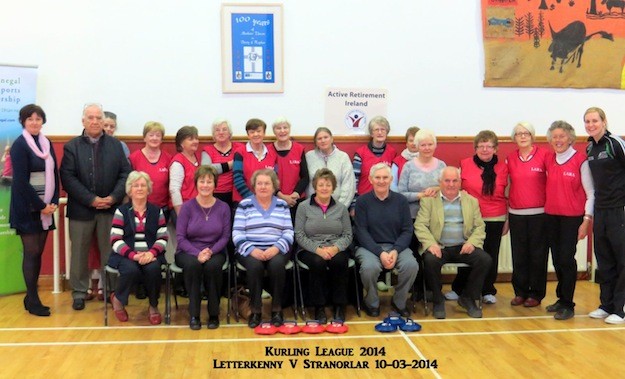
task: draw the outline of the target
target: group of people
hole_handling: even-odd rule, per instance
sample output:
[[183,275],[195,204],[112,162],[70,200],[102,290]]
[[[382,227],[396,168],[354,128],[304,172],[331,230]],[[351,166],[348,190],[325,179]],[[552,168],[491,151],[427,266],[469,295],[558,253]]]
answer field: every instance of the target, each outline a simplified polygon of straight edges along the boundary
[[[158,305],[162,265],[166,264],[167,245],[173,245],[175,263],[183,269],[185,286],[189,294],[189,327],[200,330],[202,293],[208,297],[208,329],[219,328],[219,303],[222,291],[223,267],[233,258],[244,267],[251,299],[250,328],[262,323],[262,291],[266,272],[272,297],[270,322],[277,327],[283,323],[282,304],[287,265],[295,256],[309,267],[309,301],[317,321],[327,322],[326,306],[332,306],[332,318],[344,320],[347,297],[347,272],[350,255],[356,259],[365,292],[364,311],[375,318],[381,313],[376,281],[386,270],[398,273],[391,307],[403,316],[410,316],[406,301],[417,277],[423,275],[433,295],[434,318],[446,318],[445,299],[456,299],[471,317],[482,317],[482,308],[475,303],[495,304],[498,257],[502,235],[511,232],[514,296],[511,306],[537,307],[546,295],[547,259],[550,248],[558,280],[557,302],[546,307],[559,321],[574,317],[574,294],[577,269],[575,258],[577,241],[586,237],[592,222],[601,287],[601,306],[589,315],[613,323],[625,323],[625,237],[623,207],[625,203],[625,142],[608,131],[605,112],[592,107],[583,115],[589,141],[586,153],[574,150],[575,132],[570,124],[558,120],[549,127],[546,137],[553,151],[535,145],[535,130],[530,123],[518,123],[511,134],[518,148],[504,160],[497,155],[498,137],[491,130],[480,131],[473,141],[475,154],[454,167],[435,157],[437,142],[433,132],[413,127],[406,131],[406,148],[399,153],[386,141],[391,128],[385,117],[375,117],[368,123],[370,142],[357,150],[353,160],[333,143],[332,131],[322,126],[315,131],[313,151],[290,139],[291,124],[282,117],[272,124],[276,142],[265,144],[266,124],[258,118],[246,123],[247,144],[232,142],[232,127],[225,118],[212,124],[213,143],[200,148],[198,128],[185,125],[176,132],[174,157],[160,147],[166,130],[159,122],[147,122],[143,131],[145,146],[128,155],[120,141],[104,132],[104,112],[101,105],[88,103],[82,111],[83,134],[66,143],[59,170],[50,141],[40,132],[47,118],[40,106],[29,104],[19,112],[24,131],[11,147],[13,174],[10,222],[24,243],[25,309],[36,316],[50,316],[50,308],[42,304],[36,291],[42,254],[59,196],[59,176],[68,197],[67,214],[72,245],[70,280],[74,310],[83,310],[89,287],[88,255],[90,242],[95,235],[103,263],[120,270],[120,277],[109,299],[116,317],[123,322],[129,318],[125,308],[133,284],[142,280],[149,298],[148,321],[154,325],[162,323]],[[469,265],[459,269],[450,292],[442,294],[441,267],[451,261]]]

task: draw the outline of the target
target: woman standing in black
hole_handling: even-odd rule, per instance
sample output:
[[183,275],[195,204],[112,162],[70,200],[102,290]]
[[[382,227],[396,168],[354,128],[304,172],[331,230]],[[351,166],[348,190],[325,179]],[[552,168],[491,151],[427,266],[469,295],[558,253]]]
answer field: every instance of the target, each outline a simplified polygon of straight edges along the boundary
[[22,239],[24,253],[22,269],[27,289],[27,293],[24,299],[24,306],[31,314],[39,316],[50,316],[50,308],[43,305],[38,294],[38,280],[41,267],[41,259],[47,237],[48,231],[54,229],[54,221],[52,215],[57,209],[59,194],[58,174],[55,154],[50,140],[41,133],[42,126],[46,121],[46,115],[42,108],[32,103],[21,108],[18,119],[23,127],[23,132],[14,142],[11,149],[11,154],[13,166],[13,180],[11,190],[10,217],[10,224]]

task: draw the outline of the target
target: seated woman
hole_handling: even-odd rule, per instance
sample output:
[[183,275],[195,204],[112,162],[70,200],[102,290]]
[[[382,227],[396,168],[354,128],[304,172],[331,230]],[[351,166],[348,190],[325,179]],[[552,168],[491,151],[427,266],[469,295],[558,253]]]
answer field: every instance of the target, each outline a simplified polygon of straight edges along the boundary
[[214,167],[203,165],[196,170],[194,176],[197,195],[183,204],[179,213],[176,226],[177,242],[177,251],[175,257],[176,264],[184,269],[184,281],[189,294],[190,329],[195,330],[201,329],[200,315],[201,293],[202,282],[208,295],[208,304],[207,308],[209,316],[207,325],[208,329],[215,329],[219,327],[219,309],[222,281],[222,268],[227,258],[227,251],[226,246],[230,238],[231,218],[231,213],[228,205],[214,196],[214,191],[217,184],[218,174]]
[[247,282],[250,290],[251,306],[252,313],[248,321],[248,326],[253,329],[261,323],[262,301],[261,297],[264,272],[267,268],[270,285],[269,291],[272,295],[272,305],[271,322],[275,327],[283,324],[282,303],[282,298],[286,276],[285,267],[289,259],[288,254],[293,243],[294,235],[288,204],[283,200],[277,198],[274,194],[279,185],[276,173],[270,169],[261,169],[253,173],[251,180],[251,186],[254,191],[254,195],[246,198],[240,202],[236,211],[233,227],[232,237],[237,251],[237,259],[245,268],[247,272]]
[[345,320],[344,308],[347,303],[348,267],[349,254],[347,250],[353,238],[350,218],[346,206],[334,200],[331,195],[336,187],[336,178],[330,169],[322,168],[317,171],[313,178],[313,187],[315,192],[310,199],[301,203],[298,208],[295,223],[295,233],[297,242],[302,249],[299,253],[299,259],[309,267],[309,286],[311,301],[315,308],[315,319],[325,324],[327,320],[324,308],[326,304],[326,294],[330,289],[334,311],[333,319]]
[[161,265],[166,263],[164,255],[168,237],[165,218],[161,209],[157,206],[148,202],[147,198],[152,190],[152,183],[147,173],[140,171],[132,171],[129,175],[126,182],[126,192],[131,201],[122,205],[116,210],[112,223],[110,238],[113,252],[110,256],[108,265],[119,270],[120,274],[115,291],[110,296],[116,318],[125,323],[128,319],[128,314],[124,307],[128,302],[129,294],[133,285],[141,279],[145,285],[150,304],[148,313],[150,324],[157,325],[161,323],[162,319],[158,309],[158,302],[161,283]]

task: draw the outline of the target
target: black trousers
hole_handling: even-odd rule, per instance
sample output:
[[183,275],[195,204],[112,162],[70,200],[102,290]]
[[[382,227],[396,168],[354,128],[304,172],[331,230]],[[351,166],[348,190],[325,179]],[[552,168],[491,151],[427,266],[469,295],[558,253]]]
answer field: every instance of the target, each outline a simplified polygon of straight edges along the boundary
[[118,254],[112,253],[109,258],[108,265],[119,270],[120,275],[115,288],[115,296],[123,305],[127,305],[130,292],[133,286],[140,281],[144,283],[148,297],[150,306],[157,308],[162,278],[161,273],[161,265],[166,263],[164,255],[158,256],[156,260],[146,265],[142,265],[135,261],[122,256]]
[[551,250],[552,258],[558,281],[556,292],[558,299],[558,303],[568,308],[573,309],[575,305],[573,301],[577,275],[577,263],[575,259],[578,230],[583,220],[583,216],[567,216],[547,215],[547,225],[549,246]]
[[251,256],[243,256],[237,253],[236,258],[246,269],[247,282],[250,292],[250,305],[253,313],[262,313],[262,294],[264,274],[266,269],[269,280],[269,291],[272,296],[272,312],[282,311],[282,300],[285,288],[286,276],[286,272],[285,267],[289,259],[287,254],[279,253],[268,261],[261,261]]
[[318,307],[327,305],[326,293],[330,293],[332,304],[336,306],[343,306],[348,303],[347,294],[348,278],[348,265],[349,257],[348,252],[344,251],[338,253],[329,260],[325,260],[317,254],[302,249],[298,254],[298,259],[309,267],[309,281],[308,285],[311,302],[313,306]]
[[446,301],[441,291],[442,287],[441,280],[441,269],[444,264],[449,262],[470,264],[471,268],[468,278],[465,284],[463,295],[475,300],[479,299],[485,278],[491,265],[491,259],[489,255],[481,249],[477,248],[470,254],[460,254],[461,246],[455,246],[442,249],[442,255],[440,259],[426,250],[422,256],[424,264],[424,273],[426,282],[430,287],[433,293],[433,302],[436,304]]
[[594,235],[594,245],[600,280],[600,296],[601,306],[606,312],[624,317],[625,315],[623,308],[625,301],[625,214],[624,208],[612,208],[608,209],[595,209],[595,217],[593,229]]
[[546,296],[547,271],[548,255],[549,250],[548,246],[546,228],[547,217],[544,213],[535,215],[521,215],[509,214],[509,220],[513,267],[512,283],[515,295],[525,298],[533,298],[540,301]]
[[202,295],[201,290],[203,282],[208,298],[207,308],[209,316],[218,316],[222,285],[223,281],[223,272],[222,268],[226,260],[226,250],[219,253],[213,254],[209,260],[203,263],[199,262],[196,256],[180,252],[175,255],[176,264],[183,269],[183,274],[185,285],[189,295],[189,313],[190,317],[200,317],[201,309],[200,311]]
[[[482,295],[495,295],[497,291],[494,285],[497,279],[499,252],[501,241],[504,221],[486,221],[485,226],[486,236],[484,242],[483,249],[490,257],[492,262],[486,275],[482,289]],[[458,274],[452,284],[452,289],[459,295],[461,295],[465,287],[470,275],[471,268],[458,268]]]

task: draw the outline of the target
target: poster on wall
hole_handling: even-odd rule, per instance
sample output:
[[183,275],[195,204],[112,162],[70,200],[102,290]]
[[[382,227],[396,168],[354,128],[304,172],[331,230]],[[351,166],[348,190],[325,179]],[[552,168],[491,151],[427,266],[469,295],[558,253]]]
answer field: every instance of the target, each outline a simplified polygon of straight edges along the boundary
[[567,88],[625,88],[625,1],[619,0],[481,0],[485,69],[484,85],[488,87],[544,87]]
[[2,174],[0,181],[0,295],[25,291],[25,286],[22,273],[22,245],[20,239],[9,225],[9,211],[12,174],[9,150],[12,143],[22,132],[22,128],[19,122],[19,110],[25,105],[35,102],[37,67],[4,65],[0,64],[0,151],[2,155],[0,162],[0,167]]
[[222,92],[227,93],[260,93],[283,92],[282,53],[282,6],[277,4],[258,5],[248,4],[223,4],[221,18],[222,28]]
[[324,95],[326,99],[325,104],[325,126],[332,130],[333,135],[364,135],[368,134],[368,123],[371,118],[378,116],[386,116],[387,112],[387,90],[381,89],[341,88],[326,88]]

